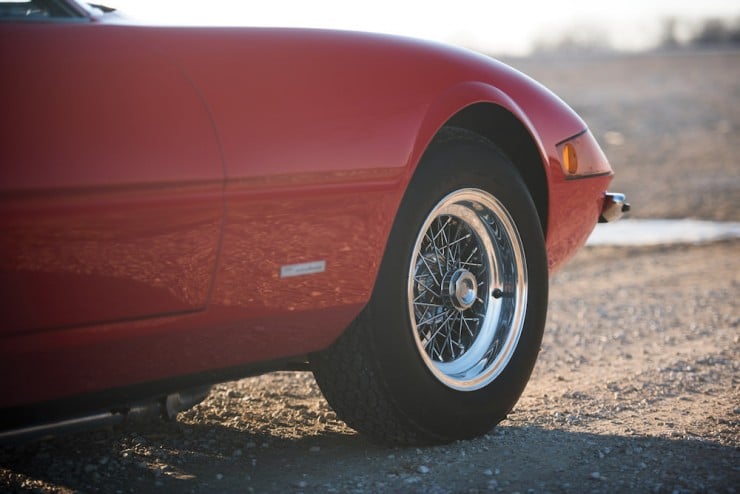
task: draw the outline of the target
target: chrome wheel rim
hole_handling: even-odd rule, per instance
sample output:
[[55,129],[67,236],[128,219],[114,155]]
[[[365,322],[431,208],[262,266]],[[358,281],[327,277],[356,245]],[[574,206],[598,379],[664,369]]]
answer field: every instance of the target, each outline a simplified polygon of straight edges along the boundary
[[505,368],[515,351],[523,328],[527,297],[527,274],[523,245],[517,228],[507,209],[491,194],[479,189],[460,189],[444,197],[432,210],[424,221],[413,248],[408,277],[408,306],[412,330],[421,359],[437,379],[450,388],[465,391],[478,390],[493,381]]

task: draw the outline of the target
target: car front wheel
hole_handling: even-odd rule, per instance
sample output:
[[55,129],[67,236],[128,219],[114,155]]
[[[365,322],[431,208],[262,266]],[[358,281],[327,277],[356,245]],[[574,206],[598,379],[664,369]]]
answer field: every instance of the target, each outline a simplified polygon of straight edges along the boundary
[[542,228],[527,188],[509,160],[490,142],[463,129],[443,129],[428,149],[406,193],[393,226],[371,301],[357,319],[331,347],[311,357],[318,385],[339,417],[353,428],[383,442],[419,444],[444,442],[473,437],[487,432],[511,410],[524,389],[536,361],[545,321],[547,301],[547,266]]

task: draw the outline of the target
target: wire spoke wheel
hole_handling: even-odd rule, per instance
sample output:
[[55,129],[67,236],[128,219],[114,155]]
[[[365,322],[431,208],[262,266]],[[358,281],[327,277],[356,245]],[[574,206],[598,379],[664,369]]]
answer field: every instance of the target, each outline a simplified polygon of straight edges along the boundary
[[408,279],[409,316],[420,355],[435,377],[450,388],[467,391],[479,389],[494,380],[506,366],[515,350],[523,327],[527,296],[527,272],[523,246],[517,228],[505,207],[492,195],[482,190],[465,188],[451,193],[442,199],[428,215],[419,233],[412,254]]

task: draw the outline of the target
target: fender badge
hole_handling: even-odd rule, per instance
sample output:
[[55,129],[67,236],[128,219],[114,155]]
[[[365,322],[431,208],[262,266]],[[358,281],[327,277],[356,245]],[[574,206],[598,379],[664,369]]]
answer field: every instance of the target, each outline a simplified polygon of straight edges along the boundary
[[307,275],[321,273],[325,271],[326,267],[326,263],[325,259],[320,261],[316,261],[305,263],[296,264],[281,266],[280,271],[280,277],[284,278]]

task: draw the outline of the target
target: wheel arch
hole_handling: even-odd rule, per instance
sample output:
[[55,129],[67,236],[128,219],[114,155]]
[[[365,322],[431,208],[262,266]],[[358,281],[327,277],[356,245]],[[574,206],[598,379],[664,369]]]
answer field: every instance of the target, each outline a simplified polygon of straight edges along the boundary
[[411,163],[415,163],[410,169],[412,175],[421,171],[418,165],[423,165],[422,157],[434,137],[445,127],[458,127],[475,133],[493,142],[511,161],[524,181],[537,209],[543,233],[547,236],[549,211],[548,167],[549,161],[542,140],[530,119],[509,94],[494,86],[478,81],[466,81],[453,86],[438,96],[428,109],[421,123],[411,155]]
[[527,128],[515,115],[505,108],[499,105],[491,103],[477,103],[464,108],[447,120],[442,127],[455,127],[462,128],[475,133],[491,141],[510,159],[523,179],[535,204],[544,234],[547,234],[548,203],[549,199],[548,182],[542,158],[539,152],[537,143]]

